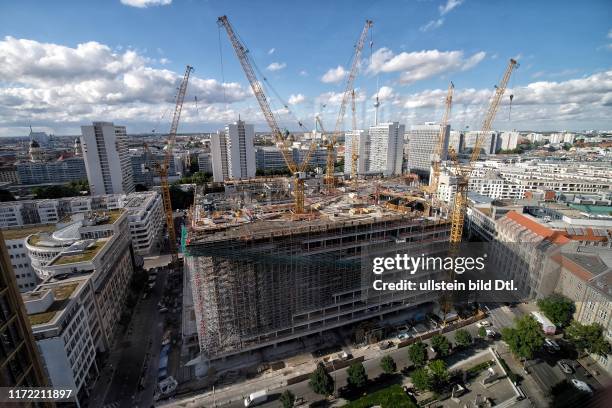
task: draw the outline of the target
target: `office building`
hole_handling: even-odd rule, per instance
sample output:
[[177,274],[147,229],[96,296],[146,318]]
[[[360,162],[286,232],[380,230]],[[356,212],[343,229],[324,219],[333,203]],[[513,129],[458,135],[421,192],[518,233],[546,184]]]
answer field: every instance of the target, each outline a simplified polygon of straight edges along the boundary
[[0,358],[0,387],[43,387],[49,385],[32,334],[32,329],[19,293],[15,277],[2,233],[0,234],[0,336],[2,344]]
[[226,126],[224,132],[218,132],[211,137],[211,149],[213,164],[213,177],[214,181],[223,181],[229,179],[247,179],[255,177],[256,166],[255,165],[255,153],[253,145],[254,135],[254,126],[240,120]]
[[209,152],[203,152],[198,154],[198,169],[200,172],[207,173],[213,173],[213,163],[212,154]]
[[127,142],[126,128],[122,126],[117,126],[109,122],[94,122],[92,126],[82,126],[81,144],[91,193],[93,195],[128,193],[135,191],[129,152]]
[[[438,145],[438,141],[440,136],[441,125],[433,123],[428,123],[421,125],[413,125],[408,132],[409,143],[407,167],[408,171],[419,175],[421,178],[428,179],[430,175],[432,161],[434,160],[434,153]],[[447,157],[450,132],[450,125],[447,125],[444,134],[444,139],[439,159],[440,161],[444,161]]]
[[405,126],[395,121],[390,123],[383,123],[369,128],[369,148],[367,152],[368,164],[366,171],[369,173],[378,173],[386,176],[401,175],[403,158],[403,149]]

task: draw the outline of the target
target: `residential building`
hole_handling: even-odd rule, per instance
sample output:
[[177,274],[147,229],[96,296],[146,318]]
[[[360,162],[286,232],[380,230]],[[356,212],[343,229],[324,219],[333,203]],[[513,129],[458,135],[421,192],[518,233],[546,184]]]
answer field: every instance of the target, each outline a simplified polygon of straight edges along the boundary
[[[140,184],[147,187],[155,185],[156,181],[159,177],[154,168],[154,163],[163,163],[166,155],[162,152],[150,152],[147,154],[140,149],[130,149],[130,161],[134,184]],[[170,176],[176,176],[176,161],[171,159],[169,163],[168,174]]]
[[518,132],[514,131],[508,131],[502,132],[498,135],[496,147],[496,152],[500,150],[512,150],[517,148],[519,139],[520,136]]
[[[282,152],[275,146],[257,146],[255,149],[256,169],[265,171],[286,169],[287,165]],[[327,152],[325,148],[320,147],[315,149],[311,153],[309,163],[309,167],[314,168],[320,168],[325,169],[326,164]],[[301,164],[304,159],[309,147],[308,144],[295,144],[289,151],[290,156],[296,164]]]
[[67,157],[61,156],[56,160],[45,161],[41,160],[33,161],[23,161],[15,163],[15,168],[17,179],[19,184],[27,185],[53,183],[62,184],[74,181],[81,181],[87,178],[85,163],[83,157]]
[[229,168],[227,152],[228,149],[227,144],[227,138],[224,132],[219,131],[211,135],[211,150],[213,170],[213,180],[216,182],[222,182],[230,178],[229,175]]
[[211,149],[213,160],[213,177],[214,181],[223,181],[227,179],[247,179],[255,177],[255,153],[253,145],[254,135],[254,126],[238,119],[236,123],[226,125],[224,132],[219,132],[211,137]]
[[379,173],[385,176],[401,175],[402,170],[403,152],[403,144],[404,140],[405,126],[396,122],[390,123],[383,123],[369,128],[369,148],[367,153],[368,161],[368,167],[366,171],[369,173]]
[[0,335],[2,346],[0,356],[0,387],[43,387],[48,386],[45,374],[32,333],[32,329],[20,296],[9,256],[2,233],[0,233]]
[[212,154],[209,152],[203,152],[198,154],[198,169],[200,172],[207,173],[213,173],[213,163]]
[[18,182],[18,176],[16,168],[14,165],[4,165],[0,167],[0,183],[4,183],[17,184]]
[[158,247],[159,242],[165,223],[162,199],[161,195],[155,192],[130,193],[122,201],[122,206],[128,213],[128,217],[129,229],[134,252],[138,254],[145,255],[149,254]]
[[488,155],[495,155],[497,146],[497,141],[499,133],[495,131],[490,131],[485,134],[481,131],[469,131],[465,132],[464,141],[464,148],[473,150],[475,146],[477,139],[480,144],[481,154]]
[[[441,128],[441,124],[430,123],[426,123],[421,125],[413,125],[408,132],[409,143],[407,167],[408,171],[417,174],[422,178],[429,179],[432,161],[434,160],[434,154],[439,142]],[[450,135],[450,125],[448,125],[444,131],[444,139],[439,160],[443,161],[447,159],[448,148]]]
[[357,163],[357,175],[366,175],[369,161],[368,155],[369,145],[369,138],[366,130],[355,130],[346,133],[345,138],[344,165],[344,173],[348,175],[351,174],[352,168],[353,142],[354,140],[356,144],[356,152],[358,156]]
[[82,126],[81,142],[90,189],[92,195],[127,193],[134,192],[134,183],[127,141],[126,128],[122,126],[117,126],[109,122],[94,122],[92,126]]

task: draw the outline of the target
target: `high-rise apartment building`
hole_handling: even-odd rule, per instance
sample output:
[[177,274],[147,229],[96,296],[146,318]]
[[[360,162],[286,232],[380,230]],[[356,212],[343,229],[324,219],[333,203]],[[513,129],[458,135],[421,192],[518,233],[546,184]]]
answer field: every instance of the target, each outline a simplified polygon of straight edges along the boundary
[[405,126],[396,122],[389,122],[370,127],[369,132],[369,147],[367,150],[368,163],[366,171],[370,173],[381,173],[385,176],[400,175],[402,171],[403,150]]
[[126,128],[122,126],[117,126],[109,122],[93,122],[93,126],[82,126],[81,142],[89,184],[92,195],[126,193],[134,192],[134,185],[130,158],[127,141]]
[[214,181],[223,181],[229,179],[246,179],[255,177],[256,166],[255,165],[255,151],[253,146],[254,132],[254,126],[239,120],[237,122],[227,125],[224,132],[218,132],[211,137],[211,149],[213,161],[213,177]]
[[350,174],[352,170],[352,165],[353,143],[356,143],[356,151],[358,155],[357,164],[357,174],[360,175],[365,174],[367,171],[369,140],[367,131],[363,130],[354,130],[346,133],[345,138],[344,169],[344,174]]
[[17,290],[15,276],[12,270],[10,259],[1,232],[0,235],[0,337],[1,341],[0,354],[0,386],[5,387],[19,386],[24,387],[37,387],[46,386],[47,382],[33,337],[31,328],[20,294]]
[[[440,124],[432,123],[426,123],[421,125],[413,125],[408,132],[409,143],[407,169],[411,172],[415,173],[422,177],[427,178],[430,174],[431,165],[438,142],[440,134]],[[446,160],[448,151],[450,132],[450,125],[447,125],[444,134],[444,140],[442,148],[440,160]]]

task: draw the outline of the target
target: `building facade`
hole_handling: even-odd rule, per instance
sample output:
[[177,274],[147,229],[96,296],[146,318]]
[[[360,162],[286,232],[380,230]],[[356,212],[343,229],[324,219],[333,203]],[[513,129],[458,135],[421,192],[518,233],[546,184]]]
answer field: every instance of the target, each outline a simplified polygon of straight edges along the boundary
[[81,126],[81,142],[90,189],[92,195],[127,193],[134,192],[134,184],[131,164],[127,141],[126,128],[122,126],[117,126],[109,122],[94,122],[92,126]]
[[213,166],[213,177],[214,181],[223,181],[227,179],[247,179],[255,177],[256,166],[255,163],[255,152],[253,144],[254,136],[254,126],[238,119],[236,123],[226,125],[224,132],[219,132],[211,137],[211,147]]
[[395,121],[390,123],[385,123],[370,127],[368,132],[369,138],[369,147],[367,155],[368,159],[368,173],[379,173],[385,176],[401,175],[402,171],[404,135],[405,131],[405,126]]
[[[422,178],[428,179],[430,174],[431,165],[434,158],[434,153],[437,147],[440,135],[441,125],[433,123],[427,123],[422,125],[413,125],[408,132],[409,143],[407,167],[408,171],[418,174]],[[448,148],[450,133],[450,125],[448,125],[444,131],[444,139],[441,154],[439,160],[443,161],[447,159]]]

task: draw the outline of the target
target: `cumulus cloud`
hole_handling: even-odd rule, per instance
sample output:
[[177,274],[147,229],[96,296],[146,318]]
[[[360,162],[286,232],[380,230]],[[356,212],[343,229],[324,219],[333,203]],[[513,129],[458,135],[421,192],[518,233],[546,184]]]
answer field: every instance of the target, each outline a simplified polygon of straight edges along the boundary
[[128,6],[140,8],[146,8],[150,6],[161,6],[170,5],[172,2],[172,0],[121,0],[121,3]]
[[278,71],[283,69],[286,67],[286,63],[272,62],[272,63],[268,65],[266,69],[270,71]]
[[457,71],[464,71],[472,68],[484,59],[487,54],[483,51],[478,52],[467,58],[462,51],[450,51],[426,50],[415,52],[403,52],[397,55],[387,48],[379,48],[372,56],[368,71],[372,73],[387,72],[400,72],[400,82],[404,84],[408,84],[448,72]]
[[325,83],[336,83],[342,81],[344,78],[348,73],[347,72],[343,67],[339,65],[338,67],[329,69],[321,78],[321,81]]
[[371,99],[376,99],[377,96],[379,100],[380,101],[384,101],[391,100],[395,99],[396,95],[392,87],[386,86],[382,86],[378,91],[378,92],[372,95]]
[[[326,106],[332,106],[337,105],[339,106],[342,100],[343,96],[343,92],[326,92],[319,95],[317,99]],[[366,100],[366,93],[356,88],[355,93],[355,98],[356,102],[362,102]],[[347,102],[350,103],[350,96]]]
[[[73,48],[61,45],[6,37],[0,43],[0,124],[10,123],[46,121],[50,123],[67,121],[71,123],[95,120],[116,120],[127,119],[157,121],[167,105],[173,103],[177,87],[184,73],[149,67],[150,60],[135,51],[115,52],[106,45],[94,42],[80,44]],[[244,100],[251,95],[237,83],[222,83],[214,79],[205,79],[192,74],[188,89],[188,95],[197,97],[203,111],[209,105],[226,102],[231,103]]]
[[291,94],[289,98],[288,103],[292,105],[296,105],[301,103],[305,101],[305,99],[306,99],[304,95],[300,93],[296,94]]

